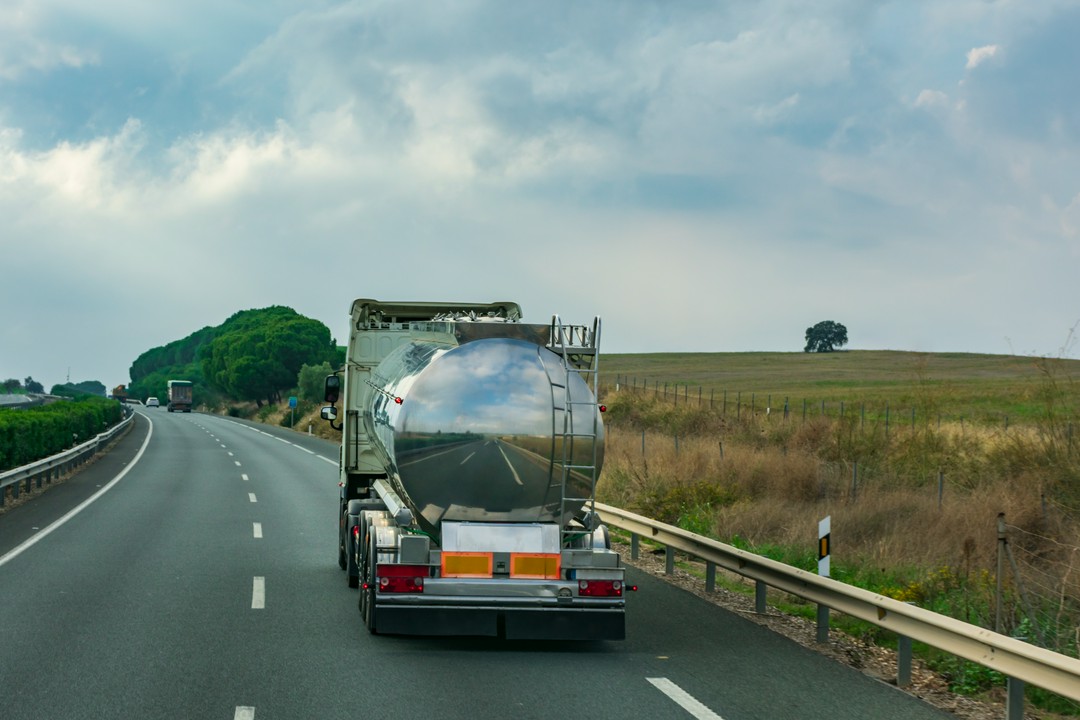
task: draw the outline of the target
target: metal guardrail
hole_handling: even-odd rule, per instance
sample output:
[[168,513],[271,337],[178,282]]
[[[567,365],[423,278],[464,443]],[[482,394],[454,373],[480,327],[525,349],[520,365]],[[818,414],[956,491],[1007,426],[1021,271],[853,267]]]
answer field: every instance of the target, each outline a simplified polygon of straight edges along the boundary
[[4,506],[8,486],[12,487],[12,499],[18,499],[21,491],[31,492],[35,483],[38,489],[73,469],[83,464],[119,435],[130,427],[134,414],[130,409],[125,408],[126,417],[112,428],[90,440],[63,452],[21,467],[0,473],[0,507]]
[[668,574],[673,570],[673,549],[706,561],[706,587],[713,590],[716,566],[756,581],[756,605],[758,613],[765,613],[765,588],[772,587],[892,631],[902,638],[898,685],[906,685],[910,680],[910,640],[916,640],[999,672],[1009,679],[1007,718],[1022,718],[1023,683],[1029,683],[1072,700],[1080,701],[1080,660],[1038,647],[1022,641],[906,603],[783,564],[696,534],[614,507],[597,503],[596,508],[604,522],[632,533],[632,552],[636,553],[639,537],[644,537],[668,547]]

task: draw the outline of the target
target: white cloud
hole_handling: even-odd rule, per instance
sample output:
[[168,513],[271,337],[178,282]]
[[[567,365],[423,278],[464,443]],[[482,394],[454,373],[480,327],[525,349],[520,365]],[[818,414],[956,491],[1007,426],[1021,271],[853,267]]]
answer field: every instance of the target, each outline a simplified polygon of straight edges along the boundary
[[987,60],[997,55],[1000,49],[1000,45],[989,45],[971,49],[967,54],[967,59],[966,68],[970,70],[975,68]]
[[916,107],[925,107],[930,108],[947,106],[949,98],[944,92],[934,90],[924,89],[918,95],[914,103]]
[[99,63],[101,59],[96,51],[81,48],[73,44],[48,38],[46,31],[46,19],[42,10],[31,0],[9,0],[0,6],[0,81],[13,81],[21,79],[33,72],[41,73],[63,67],[76,68]]
[[142,147],[141,126],[137,120],[129,120],[116,136],[99,138],[83,143],[61,142],[45,152],[29,152],[20,148],[21,131],[10,129],[0,130],[0,151],[5,155],[7,170],[0,179],[11,186],[28,185],[47,200],[56,202],[55,209],[69,212],[118,212],[131,209],[127,202],[138,180],[130,174],[135,169],[132,160]]

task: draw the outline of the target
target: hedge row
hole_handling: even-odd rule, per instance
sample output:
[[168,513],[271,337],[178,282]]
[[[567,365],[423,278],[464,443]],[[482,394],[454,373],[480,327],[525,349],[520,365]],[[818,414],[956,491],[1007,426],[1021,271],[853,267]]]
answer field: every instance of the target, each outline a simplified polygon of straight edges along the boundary
[[119,402],[103,398],[85,397],[73,402],[55,402],[47,405],[25,409],[0,409],[0,472],[25,465],[68,449],[78,443],[85,442],[122,420],[122,410]]

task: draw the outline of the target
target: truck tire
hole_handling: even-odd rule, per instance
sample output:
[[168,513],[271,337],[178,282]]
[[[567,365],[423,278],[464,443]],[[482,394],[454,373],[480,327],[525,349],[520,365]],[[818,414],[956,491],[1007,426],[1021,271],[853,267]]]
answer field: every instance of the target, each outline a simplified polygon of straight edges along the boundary
[[354,559],[360,549],[353,546],[352,535],[353,526],[361,524],[361,514],[366,510],[384,510],[386,506],[380,499],[356,499],[348,501],[339,522],[339,552],[338,563],[340,568],[347,571],[349,578],[349,587],[355,588],[359,585],[358,566]]
[[362,561],[362,575],[365,587],[360,588],[359,609],[365,626],[371,634],[377,634],[376,623],[375,595],[376,591],[376,564],[377,538],[375,533],[371,531],[367,550]]
[[339,532],[338,563],[341,570],[348,571],[348,557],[347,553],[348,547],[347,534],[348,516],[344,509],[339,506],[339,514],[338,518],[339,522]]
[[346,515],[345,530],[346,528],[345,536],[346,574],[348,587],[354,589],[358,587],[360,583],[360,569],[356,562],[356,551],[353,530],[355,523],[350,521],[353,519]]

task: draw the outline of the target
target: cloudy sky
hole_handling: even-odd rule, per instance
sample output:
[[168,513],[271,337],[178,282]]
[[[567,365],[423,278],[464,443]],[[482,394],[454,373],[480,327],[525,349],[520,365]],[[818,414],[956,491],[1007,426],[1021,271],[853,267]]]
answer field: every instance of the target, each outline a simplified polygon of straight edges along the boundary
[[70,378],[118,384],[139,353],[222,321],[238,310],[282,304],[322,321],[342,340],[351,299],[518,301],[531,321],[604,319],[603,349],[611,352],[801,350],[805,328],[827,318],[847,325],[852,348],[1080,356],[1068,333],[1080,319],[1080,8],[1078,0],[725,1],[343,2],[308,0],[0,0],[0,378],[33,376],[47,386]]

